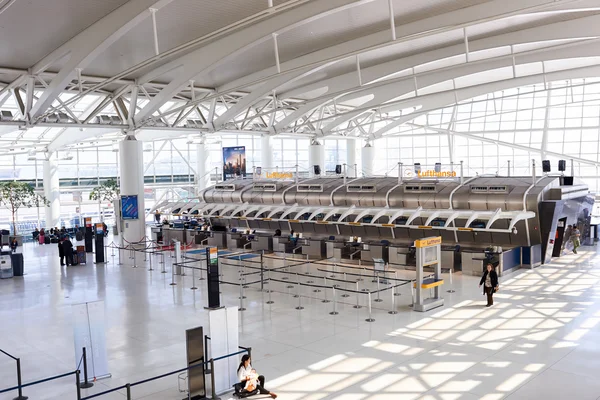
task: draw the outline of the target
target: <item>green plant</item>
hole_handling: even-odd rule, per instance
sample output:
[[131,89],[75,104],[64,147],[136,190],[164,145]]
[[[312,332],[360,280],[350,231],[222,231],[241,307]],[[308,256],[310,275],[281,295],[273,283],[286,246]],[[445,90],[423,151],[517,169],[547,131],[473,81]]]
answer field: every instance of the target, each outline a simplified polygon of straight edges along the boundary
[[16,216],[17,210],[24,207],[28,208],[44,206],[49,206],[50,202],[43,196],[36,193],[35,192],[32,186],[24,182],[10,181],[6,181],[4,182],[0,182],[0,204],[10,210],[12,217],[13,231],[16,236],[17,233]]
[[120,189],[118,184],[115,179],[111,179],[107,181],[96,187],[90,192],[89,199],[96,201],[104,201],[113,202],[119,197],[120,193]]

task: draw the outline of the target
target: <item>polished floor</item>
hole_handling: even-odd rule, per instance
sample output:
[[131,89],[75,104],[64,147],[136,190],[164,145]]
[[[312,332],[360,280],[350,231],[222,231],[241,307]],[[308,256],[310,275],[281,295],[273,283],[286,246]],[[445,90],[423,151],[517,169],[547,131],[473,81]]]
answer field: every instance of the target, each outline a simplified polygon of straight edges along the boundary
[[[567,255],[549,265],[533,270],[522,270],[503,279],[493,307],[485,308],[477,277],[454,275],[453,293],[447,293],[448,285],[444,286],[445,307],[426,313],[411,312],[409,285],[399,287],[400,296],[393,296],[390,290],[382,292],[379,303],[373,296],[372,322],[368,322],[367,294],[342,298],[338,289],[335,304],[337,315],[330,315],[333,309],[331,290],[315,292],[313,287],[290,285],[289,281],[312,281],[325,287],[333,274],[342,279],[344,270],[316,264],[291,267],[289,273],[270,276],[282,280],[268,285],[274,292],[259,291],[256,284],[244,290],[244,311],[240,313],[240,344],[253,347],[254,368],[267,377],[267,386],[283,400],[380,400],[561,399],[600,400],[600,288],[600,257],[594,248],[582,248],[579,255]],[[44,246],[29,244],[24,248],[26,277],[0,280],[0,348],[22,359],[24,383],[75,369],[71,304],[102,299],[106,304],[110,379],[101,380],[83,394],[88,395],[185,367],[185,329],[207,324],[206,281],[192,280],[192,274],[174,277],[177,285],[171,286],[171,257],[166,257],[166,274],[162,274],[156,257],[151,271],[144,265],[135,268],[118,265],[118,258],[109,256],[109,264],[60,268],[56,245]],[[175,375],[132,388],[132,399],[180,399],[186,396],[178,391]],[[74,379],[70,377],[24,389],[30,399],[75,399]],[[229,306],[239,306],[238,266],[226,266],[224,279],[236,285],[222,285],[222,302]],[[13,386],[16,382],[13,362],[0,353],[0,388]],[[119,390],[98,399],[125,399],[125,392]],[[376,289],[376,283],[365,277],[358,287]],[[266,264],[280,268],[285,261],[271,258]],[[15,398],[15,392],[0,395],[1,400]],[[355,289],[354,284],[342,284],[341,289]],[[411,272],[400,272],[399,277],[411,278]],[[312,272],[313,278],[292,273]],[[363,277],[347,274],[346,281]],[[362,308],[354,309],[357,300]]]

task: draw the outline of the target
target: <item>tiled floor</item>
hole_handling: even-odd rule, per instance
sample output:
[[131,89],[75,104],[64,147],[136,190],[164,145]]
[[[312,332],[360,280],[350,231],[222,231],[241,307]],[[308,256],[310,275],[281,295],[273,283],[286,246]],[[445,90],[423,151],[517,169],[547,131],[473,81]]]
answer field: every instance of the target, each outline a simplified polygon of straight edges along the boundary
[[[496,305],[486,310],[476,277],[454,276],[454,294],[444,292],[446,306],[428,313],[411,312],[409,285],[399,288],[401,295],[394,298],[398,314],[392,315],[392,292],[381,293],[382,302],[372,302],[374,323],[365,322],[368,312],[364,293],[359,299],[362,308],[355,310],[356,295],[341,299],[339,289],[336,294],[338,315],[329,315],[335,304],[322,302],[326,294],[331,300],[332,290],[315,293],[312,288],[300,287],[301,298],[294,298],[297,288],[287,288],[288,282],[271,282],[273,305],[266,304],[270,294],[259,291],[256,284],[245,290],[244,312],[240,312],[240,344],[253,347],[254,366],[267,377],[267,386],[283,400],[334,400],[417,399],[438,400],[505,399],[600,399],[600,288],[600,259],[593,248],[583,248],[579,255],[568,255],[547,266],[533,270],[523,270],[501,280],[501,290],[496,296]],[[106,302],[109,363],[112,378],[97,382],[87,395],[185,367],[185,329],[207,324],[205,281],[195,280],[199,290],[191,290],[192,276],[176,277],[177,286],[171,286],[170,257],[166,257],[168,274],[162,274],[155,258],[154,272],[141,265],[137,268],[118,266],[116,257],[106,265],[60,268],[56,246],[25,245],[26,277],[0,281],[0,348],[21,358],[25,383],[72,370],[75,366],[71,304],[102,299]],[[70,377],[24,389],[30,399],[75,399],[74,378]],[[181,399],[175,376],[132,388],[134,399]],[[0,388],[15,385],[14,362],[0,354]],[[239,306],[239,286],[223,285],[222,303],[229,306]],[[319,277],[292,276],[291,280],[326,282],[314,263],[307,268]],[[237,283],[237,266],[223,267],[227,281]],[[121,390],[98,399],[126,399]],[[370,278],[359,282],[359,286],[376,288]],[[283,260],[267,260],[271,267],[283,266]],[[0,395],[0,400],[15,398],[15,392]],[[306,266],[291,268],[291,272],[305,272]],[[412,278],[413,272],[400,272],[399,277]],[[342,270],[338,270],[335,277],[343,279]],[[299,301],[305,309],[296,311]],[[359,277],[347,275],[347,281]]]

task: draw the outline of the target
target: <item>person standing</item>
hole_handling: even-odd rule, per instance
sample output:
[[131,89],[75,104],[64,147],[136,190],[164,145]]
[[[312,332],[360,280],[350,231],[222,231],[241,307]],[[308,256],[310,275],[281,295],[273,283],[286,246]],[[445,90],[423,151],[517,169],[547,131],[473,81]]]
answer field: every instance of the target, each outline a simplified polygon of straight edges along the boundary
[[17,249],[18,245],[18,242],[16,238],[13,238],[13,240],[10,245],[10,247],[12,251],[12,253],[15,253]]
[[58,248],[60,261],[60,265],[63,266],[65,265],[64,260],[65,254],[63,244],[64,239],[62,237],[58,242]]
[[486,307],[491,307],[493,304],[493,293],[498,290],[498,277],[493,265],[489,263],[486,268],[480,281],[479,287],[484,286],[484,293],[487,297],[487,303]]
[[571,234],[571,239],[573,243],[573,253],[577,255],[577,248],[580,247],[580,232],[576,225],[573,225],[573,228]]
[[64,253],[64,257],[66,258],[66,265],[68,266],[73,265],[74,260],[73,259],[73,245],[69,238],[70,237],[65,237],[65,238],[62,244]]
[[159,210],[157,209],[155,212],[154,216],[156,224],[160,224],[160,222],[161,214]]

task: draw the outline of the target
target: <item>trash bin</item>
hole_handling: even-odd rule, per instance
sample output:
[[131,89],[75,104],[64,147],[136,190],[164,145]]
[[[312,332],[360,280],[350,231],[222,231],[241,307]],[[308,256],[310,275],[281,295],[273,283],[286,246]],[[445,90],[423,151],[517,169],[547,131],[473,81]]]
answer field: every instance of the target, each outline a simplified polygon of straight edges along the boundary
[[0,259],[0,279],[12,278],[13,276],[13,270],[12,268],[10,255],[5,252],[1,252]]
[[21,253],[14,253],[10,255],[13,271],[13,275],[16,276],[23,276],[24,272],[24,261],[23,254]]

